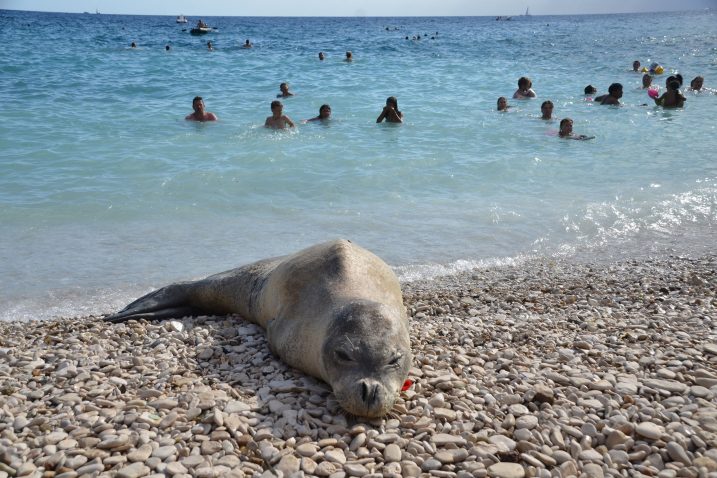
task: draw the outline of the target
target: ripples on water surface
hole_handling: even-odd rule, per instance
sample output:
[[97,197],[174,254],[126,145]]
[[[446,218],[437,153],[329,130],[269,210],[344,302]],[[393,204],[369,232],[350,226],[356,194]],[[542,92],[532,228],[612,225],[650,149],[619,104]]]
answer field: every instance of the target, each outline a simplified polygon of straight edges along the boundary
[[[653,254],[714,252],[717,181],[715,120],[717,95],[687,93],[687,107],[671,112],[647,105],[639,75],[627,71],[635,58],[646,64],[656,61],[689,79],[701,73],[707,86],[717,87],[717,32],[714,12],[564,17],[522,17],[499,23],[490,18],[204,18],[219,31],[204,37],[191,37],[172,17],[48,14],[0,11],[0,40],[6,47],[0,63],[5,119],[0,125],[0,286],[1,320],[108,312],[148,289],[174,280],[197,277],[262,257],[287,253],[316,242],[338,237],[350,238],[385,258],[406,279],[537,256],[566,256],[597,260]],[[301,125],[293,132],[268,132],[262,126],[281,81],[287,81],[297,96],[284,100],[285,112],[296,121],[315,116],[321,103],[330,103],[336,120],[328,125]],[[570,115],[576,132],[597,136],[588,143],[556,139],[557,123],[538,120],[541,101],[553,100],[557,119]],[[622,108],[601,107],[584,101],[582,90],[590,82],[602,93],[616,80],[625,86]],[[517,110],[503,115],[494,112],[497,96],[511,96],[521,75],[531,76],[538,100],[511,101]],[[403,126],[374,124],[388,95],[396,95],[407,120]],[[221,118],[217,124],[194,124],[183,121],[196,94]],[[405,41],[404,36],[439,32],[435,40]],[[342,62],[346,49],[354,51],[354,64]],[[256,44],[253,50],[239,48],[247,37]],[[328,54],[324,63],[316,58],[320,49]],[[217,51],[205,50],[210,39]],[[663,86],[666,74],[654,80]]]

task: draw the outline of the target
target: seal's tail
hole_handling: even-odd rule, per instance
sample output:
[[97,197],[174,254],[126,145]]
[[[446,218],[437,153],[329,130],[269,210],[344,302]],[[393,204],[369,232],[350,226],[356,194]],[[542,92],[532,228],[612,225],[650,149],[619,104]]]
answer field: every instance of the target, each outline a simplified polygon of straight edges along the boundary
[[188,290],[184,282],[167,286],[152,292],[136,300],[117,313],[104,317],[103,320],[114,323],[118,323],[136,319],[155,320],[159,320],[171,318],[179,318],[192,315],[198,315],[198,310],[189,304],[189,297]]

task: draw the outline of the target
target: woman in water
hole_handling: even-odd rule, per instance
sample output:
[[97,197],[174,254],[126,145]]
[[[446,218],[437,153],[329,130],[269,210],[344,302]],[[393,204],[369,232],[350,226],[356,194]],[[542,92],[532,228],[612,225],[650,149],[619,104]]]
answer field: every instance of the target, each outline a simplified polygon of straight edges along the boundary
[[393,96],[386,99],[386,104],[383,109],[376,121],[377,123],[381,123],[384,119],[390,123],[402,123],[403,113],[398,109],[397,98]]

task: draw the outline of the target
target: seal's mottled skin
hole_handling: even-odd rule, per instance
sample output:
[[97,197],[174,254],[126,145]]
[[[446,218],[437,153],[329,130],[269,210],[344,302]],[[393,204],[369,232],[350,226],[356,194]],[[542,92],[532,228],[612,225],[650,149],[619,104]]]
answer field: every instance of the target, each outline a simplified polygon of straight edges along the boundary
[[340,405],[351,414],[369,417],[383,416],[391,409],[407,376],[412,361],[407,318],[398,281],[392,270],[377,256],[347,240],[337,240],[313,246],[288,256],[260,261],[197,281],[172,284],[140,298],[118,313],[104,319],[114,323],[133,319],[158,319],[204,314],[237,314],[265,328],[272,351],[288,364],[325,381],[331,386]]

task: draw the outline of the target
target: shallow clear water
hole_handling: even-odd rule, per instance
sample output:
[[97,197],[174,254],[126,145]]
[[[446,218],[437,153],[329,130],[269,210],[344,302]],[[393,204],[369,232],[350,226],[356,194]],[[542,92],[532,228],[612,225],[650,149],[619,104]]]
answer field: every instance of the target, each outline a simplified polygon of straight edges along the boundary
[[[714,253],[717,195],[717,95],[687,93],[687,107],[671,111],[649,106],[638,75],[628,71],[634,58],[648,65],[654,60],[689,80],[700,73],[708,87],[717,87],[717,17],[714,12],[517,18],[509,23],[489,18],[205,18],[218,32],[193,38],[171,17],[56,14],[0,11],[0,42],[7,47],[0,59],[0,89],[5,96],[0,136],[0,321],[111,312],[139,294],[172,281],[198,277],[260,258],[288,253],[337,236],[351,239],[385,258],[405,280],[538,256],[565,256],[596,260],[653,255]],[[322,102],[331,104],[335,120],[328,124],[302,124],[293,132],[272,132],[262,127],[281,81],[287,81],[297,96],[284,100],[286,114],[297,122],[316,115]],[[597,136],[589,142],[557,139],[557,123],[537,119],[543,99],[555,102],[555,118],[573,117],[575,132]],[[611,82],[622,82],[625,92],[621,109],[587,103],[581,91],[590,82],[603,94]],[[538,100],[512,101],[514,112],[495,113],[497,96],[511,96],[521,75],[531,76]],[[396,95],[407,122],[401,126],[374,123],[388,95]],[[196,94],[221,118],[215,125],[184,122]],[[342,62],[346,49],[354,52],[354,63]],[[252,50],[239,48],[247,37],[255,43]],[[418,34],[430,34],[419,41],[404,40]],[[317,51],[327,52],[327,60],[318,62]],[[211,40],[217,50],[207,52],[206,41]],[[665,74],[654,80],[664,86]]]

